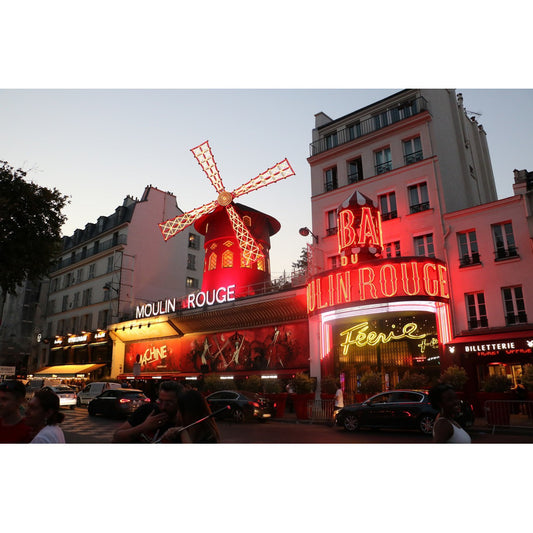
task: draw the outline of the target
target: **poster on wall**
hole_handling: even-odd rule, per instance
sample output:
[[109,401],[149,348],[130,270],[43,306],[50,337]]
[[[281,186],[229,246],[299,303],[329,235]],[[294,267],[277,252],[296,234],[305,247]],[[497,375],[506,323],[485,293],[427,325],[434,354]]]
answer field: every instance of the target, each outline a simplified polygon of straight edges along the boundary
[[242,370],[275,370],[308,367],[309,361],[308,322],[299,322],[294,324],[203,334],[190,334],[183,337],[130,343],[126,345],[124,365],[125,372],[132,372],[135,363],[139,363],[141,372],[176,372],[191,373],[204,371],[215,372]]

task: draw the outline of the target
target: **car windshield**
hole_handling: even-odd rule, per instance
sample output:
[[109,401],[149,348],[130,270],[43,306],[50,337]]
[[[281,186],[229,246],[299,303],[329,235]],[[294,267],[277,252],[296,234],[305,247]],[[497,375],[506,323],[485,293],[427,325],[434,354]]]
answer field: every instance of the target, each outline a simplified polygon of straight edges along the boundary
[[75,391],[71,388],[67,386],[62,386],[60,387],[53,387],[52,390],[57,393],[71,393]]

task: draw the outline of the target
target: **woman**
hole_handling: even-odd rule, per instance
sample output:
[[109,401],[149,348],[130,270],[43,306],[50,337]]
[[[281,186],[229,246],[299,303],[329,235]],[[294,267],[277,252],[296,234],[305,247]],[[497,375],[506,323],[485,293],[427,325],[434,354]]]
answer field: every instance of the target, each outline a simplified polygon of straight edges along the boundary
[[167,431],[163,437],[163,441],[189,443],[216,443],[220,442],[220,438],[216,424],[212,417],[196,424],[193,424],[203,418],[211,415],[210,407],[202,394],[196,390],[192,389],[187,389],[179,398],[179,404],[184,428],[192,424],[188,429],[176,428],[172,428]]
[[52,390],[38,390],[28,404],[26,412],[26,422],[32,429],[35,435],[31,443],[65,443],[64,435],[58,424],[62,422],[64,418],[64,414],[59,411],[60,409],[59,397]]
[[433,426],[433,440],[437,443],[471,443],[471,439],[467,432],[455,421],[455,416],[460,413],[460,402],[455,391],[451,385],[445,384],[438,384],[430,390],[429,395],[430,402],[433,408],[439,411]]

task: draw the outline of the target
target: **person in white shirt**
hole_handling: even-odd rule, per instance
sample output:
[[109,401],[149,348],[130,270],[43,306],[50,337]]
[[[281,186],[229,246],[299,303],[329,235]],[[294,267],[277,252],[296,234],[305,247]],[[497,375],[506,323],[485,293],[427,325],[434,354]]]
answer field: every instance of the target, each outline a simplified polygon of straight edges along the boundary
[[49,389],[38,390],[28,404],[26,412],[26,422],[33,430],[35,436],[30,443],[65,443],[64,433],[58,425],[64,420],[64,414],[60,412],[60,407],[59,398],[54,392]]
[[335,396],[335,410],[339,410],[343,408],[344,407],[343,394],[343,393],[340,382],[337,382],[337,390]]

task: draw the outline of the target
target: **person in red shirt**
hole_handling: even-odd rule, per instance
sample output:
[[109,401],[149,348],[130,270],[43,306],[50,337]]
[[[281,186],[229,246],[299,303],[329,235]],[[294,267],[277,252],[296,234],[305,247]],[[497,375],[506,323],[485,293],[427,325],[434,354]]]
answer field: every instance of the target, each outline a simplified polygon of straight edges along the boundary
[[25,422],[21,414],[21,406],[25,398],[26,389],[23,383],[15,380],[10,380],[0,383],[0,443],[29,443],[33,437],[31,428]]

